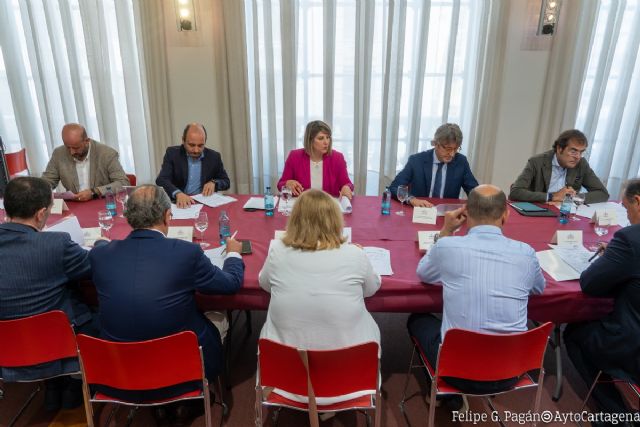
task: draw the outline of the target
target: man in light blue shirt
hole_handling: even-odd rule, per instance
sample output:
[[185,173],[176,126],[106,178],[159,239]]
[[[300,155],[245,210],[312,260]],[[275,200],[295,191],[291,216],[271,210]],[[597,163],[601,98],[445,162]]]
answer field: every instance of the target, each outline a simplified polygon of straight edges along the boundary
[[[507,238],[502,233],[502,228],[509,215],[504,192],[494,185],[480,185],[470,192],[466,207],[446,213],[443,229],[437,242],[418,264],[417,274],[423,282],[430,285],[438,283],[443,285],[443,312],[442,321],[430,314],[412,314],[407,322],[410,334],[418,339],[430,363],[435,366],[439,346],[447,331],[453,327],[483,332],[500,333],[527,331],[527,307],[529,294],[541,294],[546,284],[533,248],[524,243]],[[470,393],[488,393],[502,391],[515,383],[514,378],[492,382],[474,382],[457,379],[446,379],[450,384]],[[466,236],[452,236],[453,232],[466,221],[469,228]]]

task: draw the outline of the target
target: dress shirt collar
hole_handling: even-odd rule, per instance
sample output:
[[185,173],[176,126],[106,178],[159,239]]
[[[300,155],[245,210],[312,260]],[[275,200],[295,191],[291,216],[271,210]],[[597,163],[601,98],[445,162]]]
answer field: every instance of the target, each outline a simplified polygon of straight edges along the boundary
[[563,170],[566,169],[562,167],[559,163],[557,159],[557,155],[555,154],[554,153],[552,160],[552,165],[556,167],[562,168]]
[[493,225],[477,225],[468,230],[468,235],[475,234],[485,233],[486,234],[492,234],[501,235],[503,234],[501,229],[497,226]]

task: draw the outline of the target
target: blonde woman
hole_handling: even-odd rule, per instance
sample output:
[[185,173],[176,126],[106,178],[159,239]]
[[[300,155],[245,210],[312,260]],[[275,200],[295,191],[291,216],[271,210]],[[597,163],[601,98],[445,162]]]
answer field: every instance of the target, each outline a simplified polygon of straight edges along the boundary
[[343,234],[343,216],[337,203],[332,197],[323,191],[313,189],[303,192],[295,204],[283,240],[273,240],[266,261],[259,275],[260,286],[266,291],[272,293],[266,321],[261,332],[261,338],[266,338],[288,345],[303,349],[335,349],[371,341],[380,342],[379,328],[365,306],[364,298],[373,295],[380,287],[380,277],[376,274],[363,250],[355,245],[346,243]]

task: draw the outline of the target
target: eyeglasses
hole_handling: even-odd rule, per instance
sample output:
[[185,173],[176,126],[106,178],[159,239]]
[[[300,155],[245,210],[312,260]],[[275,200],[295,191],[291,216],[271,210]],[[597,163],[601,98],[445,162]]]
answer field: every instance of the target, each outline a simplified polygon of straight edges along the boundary
[[438,144],[437,147],[439,150],[448,154],[454,154],[460,151],[461,147],[460,146],[454,147],[446,147],[442,145]]
[[571,148],[567,150],[568,154],[573,157],[582,157],[585,153],[586,149],[580,150],[573,148]]

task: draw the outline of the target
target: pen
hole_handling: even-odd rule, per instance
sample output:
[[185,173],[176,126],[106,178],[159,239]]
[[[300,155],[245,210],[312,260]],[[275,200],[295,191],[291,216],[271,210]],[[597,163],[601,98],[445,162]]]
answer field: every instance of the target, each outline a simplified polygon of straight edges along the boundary
[[593,255],[589,258],[588,262],[590,262],[603,251],[603,248],[601,247],[599,247]]
[[237,234],[238,231],[236,230],[231,236],[229,239],[234,239]]

